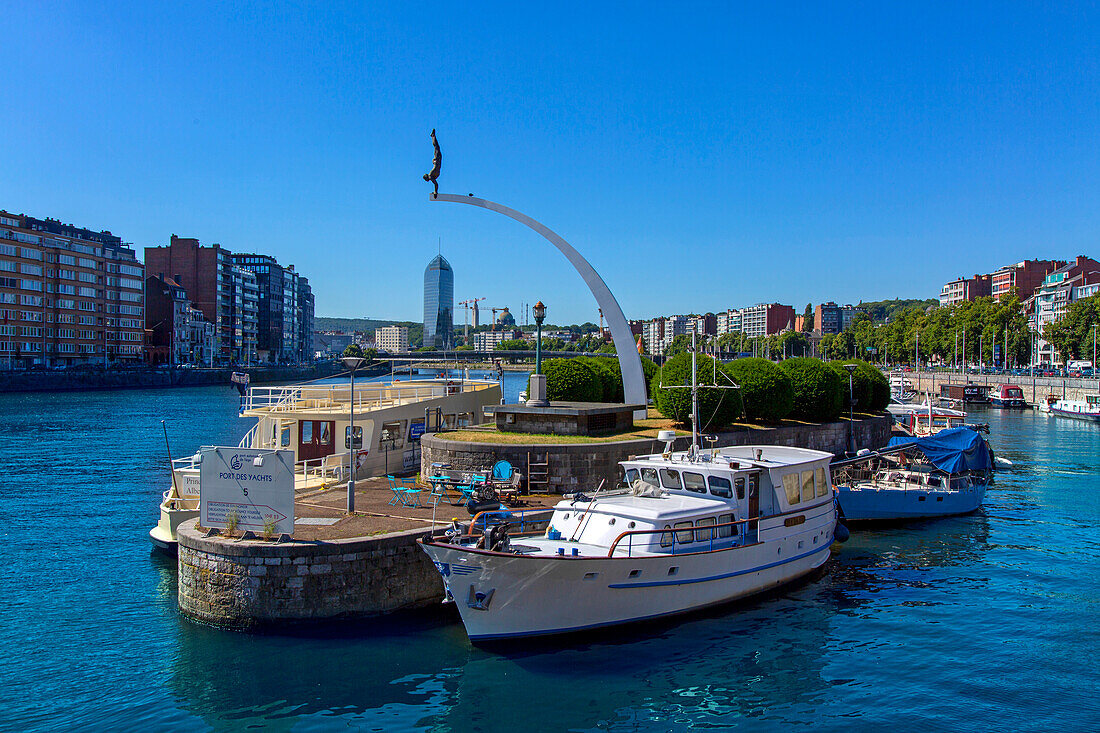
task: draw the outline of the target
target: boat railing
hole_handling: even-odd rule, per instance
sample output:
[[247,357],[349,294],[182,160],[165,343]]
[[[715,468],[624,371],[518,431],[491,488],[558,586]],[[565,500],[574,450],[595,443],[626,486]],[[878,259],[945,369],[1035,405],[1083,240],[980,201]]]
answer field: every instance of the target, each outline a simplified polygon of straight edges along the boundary
[[[547,521],[547,508],[516,510],[507,509],[495,510],[487,510],[479,512],[472,517],[465,536],[474,536],[479,520],[484,523],[480,530],[484,532],[489,527],[489,518],[496,516],[502,518],[510,525],[519,519],[519,534],[525,533],[525,526]],[[538,519],[528,518],[527,514],[537,514],[543,515]]]
[[[241,401],[241,412],[260,410],[277,413],[316,409],[345,408],[353,402],[350,385],[308,385],[310,386],[251,387]],[[405,384],[397,383],[367,383],[354,387],[354,402],[356,410],[370,410],[464,393],[483,389],[488,385],[480,382],[445,382],[426,384]]]
[[[626,530],[619,534],[610,546],[607,557],[612,559],[617,548],[625,537],[627,545],[626,557],[632,557],[632,541],[634,536],[662,534],[661,548],[669,548],[669,554],[677,555],[677,533],[692,532],[693,538],[690,542],[679,542],[681,546],[691,544],[691,552],[714,551],[716,540],[721,546],[716,549],[745,546],[746,533],[732,531],[734,527],[739,527],[760,521],[759,517],[709,525],[695,525],[690,528],[684,527],[678,529],[674,527],[634,530]],[[727,527],[732,530],[728,536],[719,536],[719,530]],[[702,541],[707,541],[707,550],[702,550],[698,544]],[[667,544],[663,535],[669,535]],[[646,543],[647,549],[651,543]],[[701,535],[704,540],[700,540]]]
[[247,449],[252,447],[254,439],[258,431],[260,423],[256,422],[239,442],[238,447],[243,449]]

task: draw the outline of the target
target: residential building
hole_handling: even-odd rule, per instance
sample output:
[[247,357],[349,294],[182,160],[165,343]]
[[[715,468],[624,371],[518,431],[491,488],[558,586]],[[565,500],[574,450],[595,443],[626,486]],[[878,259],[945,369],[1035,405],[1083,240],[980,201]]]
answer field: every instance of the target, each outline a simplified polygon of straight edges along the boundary
[[257,353],[260,360],[269,363],[294,363],[312,359],[313,297],[307,281],[298,275],[293,265],[281,266],[273,256],[250,253],[232,255],[234,265],[254,273],[258,290]]
[[315,299],[307,277],[299,275],[297,280],[298,286],[298,307],[299,311],[298,328],[298,361],[302,363],[310,362],[314,359],[315,351],[313,339]]
[[771,335],[793,328],[795,312],[792,306],[774,303],[770,304],[758,304],[741,310],[741,330],[746,336],[753,337]]
[[144,298],[145,269],[130,246],[108,231],[97,232],[49,218],[41,219],[0,210],[0,368],[86,364],[131,364],[143,362],[145,345]]
[[313,342],[317,355],[341,356],[347,348],[353,342],[354,334],[339,332],[325,331],[313,333]]
[[472,345],[475,351],[491,351],[497,349],[502,342],[505,341],[524,338],[524,335],[522,331],[515,329],[502,329],[494,331],[483,331],[477,332],[472,335]]
[[690,334],[691,324],[691,319],[687,316],[677,315],[664,318],[663,336],[660,351],[655,353],[664,354],[677,336]]
[[656,355],[663,353],[664,320],[659,318],[645,322],[643,332],[644,343],[649,354]]
[[[864,312],[860,308],[850,305],[839,306],[834,302],[828,302],[817,305],[814,311],[814,331],[823,335],[840,333],[845,330],[858,314]],[[795,330],[800,330],[800,323]]]
[[454,344],[453,312],[454,306],[454,290],[453,271],[449,263],[442,255],[438,255],[429,262],[424,274],[424,315],[423,346],[442,350],[453,348]]
[[198,239],[178,237],[173,233],[167,246],[145,248],[146,270],[161,279],[169,278],[186,291],[188,299],[215,328],[216,344],[215,364],[250,364],[257,360],[256,347],[258,320],[258,288],[254,274],[236,265],[231,252],[220,245],[201,246]]
[[146,279],[145,296],[146,301],[145,322],[149,338],[147,359],[150,364],[165,364],[173,366],[190,363],[190,353],[191,329],[189,311],[191,307],[185,290],[169,278],[151,276]]
[[409,351],[409,345],[408,336],[409,330],[407,326],[390,325],[375,330],[375,340],[376,348],[380,351],[391,353],[405,353]]
[[1043,282],[1047,274],[1066,265],[1066,261],[1044,260],[1027,260],[1002,267],[991,274],[991,282],[990,293],[996,302],[1013,288],[1017,288],[1021,302],[1027,300]]
[[1039,332],[1040,337],[1037,341],[1037,358],[1040,363],[1056,363],[1058,358],[1052,344],[1041,337],[1047,325],[1061,319],[1065,314],[1070,304],[1082,293],[1096,292],[1092,286],[1100,284],[1100,263],[1085,256],[1078,256],[1072,263],[1068,263],[1048,274],[1034,294],[1024,305],[1030,310],[1030,325]]
[[967,301],[973,301],[979,298],[991,295],[991,276],[976,274],[971,278],[960,277],[945,284],[942,289],[939,297],[941,306],[948,306]]
[[214,366],[214,360],[217,353],[217,335],[215,326],[205,319],[201,311],[189,305],[187,309],[187,317],[190,333],[190,348],[189,363],[199,366],[210,368]]
[[740,309],[728,309],[726,312],[716,314],[716,333],[720,336],[729,333],[740,333],[742,329],[742,318]]

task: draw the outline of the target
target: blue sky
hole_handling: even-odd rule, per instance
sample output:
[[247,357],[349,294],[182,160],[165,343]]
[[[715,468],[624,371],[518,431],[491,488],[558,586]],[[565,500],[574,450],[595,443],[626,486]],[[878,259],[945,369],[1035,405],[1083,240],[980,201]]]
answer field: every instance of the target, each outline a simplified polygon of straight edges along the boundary
[[564,258],[538,236],[504,217],[472,208],[429,202],[430,128],[437,127],[445,158],[440,190],[497,200],[540,220],[573,244],[603,275],[630,318],[724,309],[770,300],[793,304],[936,296],[944,280],[1027,258],[1096,255],[1100,220],[1100,10],[1059,4],[918,4],[554,3],[550,4],[340,3],[58,3],[17,1],[6,5],[0,84],[0,208],[112,231],[139,247],[166,243],[171,233],[276,256],[310,277],[320,315],[420,319],[423,270],[439,243],[454,267],[456,300],[486,296],[485,307],[545,300],[551,322],[596,321],[596,304]]

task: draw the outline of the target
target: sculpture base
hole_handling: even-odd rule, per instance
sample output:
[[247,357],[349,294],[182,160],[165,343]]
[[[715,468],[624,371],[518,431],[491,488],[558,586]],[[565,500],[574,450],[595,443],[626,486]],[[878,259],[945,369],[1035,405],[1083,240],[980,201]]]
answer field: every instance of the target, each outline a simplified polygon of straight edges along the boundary
[[547,398],[547,378],[545,374],[531,374],[529,384],[529,396],[526,404],[531,407],[548,407],[550,404]]
[[503,432],[511,432],[562,435],[597,435],[628,430],[633,426],[634,412],[643,407],[638,405],[610,403],[558,402],[549,403],[545,406],[534,406],[529,402],[524,404],[510,404],[486,408],[494,413],[497,429]]

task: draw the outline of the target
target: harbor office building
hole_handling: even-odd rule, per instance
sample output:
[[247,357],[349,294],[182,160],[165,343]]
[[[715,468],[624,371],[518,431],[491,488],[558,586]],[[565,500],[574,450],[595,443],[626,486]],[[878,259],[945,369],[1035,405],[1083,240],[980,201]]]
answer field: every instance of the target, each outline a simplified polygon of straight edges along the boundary
[[142,363],[144,356],[144,268],[131,246],[107,231],[96,232],[49,218],[41,219],[0,210],[0,365],[1,369],[64,366],[86,364],[110,366]]

